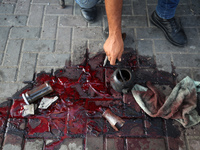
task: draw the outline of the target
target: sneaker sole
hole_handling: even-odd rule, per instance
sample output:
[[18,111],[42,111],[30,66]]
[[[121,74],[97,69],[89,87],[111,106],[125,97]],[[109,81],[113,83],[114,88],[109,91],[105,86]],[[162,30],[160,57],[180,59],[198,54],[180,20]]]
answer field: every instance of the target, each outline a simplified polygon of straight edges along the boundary
[[152,19],[152,14],[150,18],[151,23],[152,23],[157,27],[162,30],[165,36],[169,42],[176,46],[183,47],[187,44],[182,45],[178,43],[177,43],[172,40],[171,39],[168,35],[164,28],[161,26],[163,25],[161,25]]

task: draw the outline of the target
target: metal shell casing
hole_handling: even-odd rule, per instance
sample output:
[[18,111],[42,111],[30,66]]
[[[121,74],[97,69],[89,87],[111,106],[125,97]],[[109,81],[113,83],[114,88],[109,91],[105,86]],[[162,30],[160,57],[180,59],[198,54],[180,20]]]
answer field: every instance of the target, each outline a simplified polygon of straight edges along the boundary
[[103,113],[102,115],[105,119],[106,117],[106,119],[116,131],[120,131],[119,130],[124,124],[126,122],[119,117],[112,113],[110,109],[106,109]]
[[34,89],[31,90],[26,92],[27,93],[22,94],[22,96],[26,104],[28,104],[28,105],[32,103],[46,95],[52,92],[53,90],[49,83],[45,82],[45,83],[39,86],[34,88]]

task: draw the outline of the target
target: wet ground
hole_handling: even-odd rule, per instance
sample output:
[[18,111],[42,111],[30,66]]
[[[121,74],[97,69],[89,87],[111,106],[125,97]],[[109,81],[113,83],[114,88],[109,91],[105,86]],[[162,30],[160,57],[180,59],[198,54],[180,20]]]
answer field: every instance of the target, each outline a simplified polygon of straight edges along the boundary
[[[184,77],[189,76],[195,80],[199,80],[199,66],[200,18],[199,8],[200,4],[198,0],[182,0],[177,8],[176,15],[181,18],[182,23],[188,38],[188,46],[181,48],[176,47],[167,42],[162,32],[151,24],[149,20],[149,16],[156,6],[156,1],[146,0],[139,1],[131,0],[124,0],[122,18],[122,29],[127,35],[125,41],[125,51],[122,58],[122,62],[114,67],[108,64],[103,67],[103,63],[105,56],[102,49],[104,41],[103,31],[107,26],[107,19],[105,13],[104,4],[98,4],[98,17],[96,22],[92,24],[84,21],[80,13],[79,8],[73,0],[66,0],[67,8],[61,9],[57,1],[51,0],[0,0],[0,98],[1,102],[0,107],[0,135],[1,149],[18,150],[25,149],[65,149],[76,150],[83,149],[93,150],[97,149],[104,150],[134,150],[138,149],[147,150],[151,149],[160,150],[175,150],[179,149],[188,150],[199,150],[200,141],[200,126],[198,125],[185,129],[177,121],[150,117],[143,112],[135,101],[131,93],[123,94],[114,91],[110,83],[111,76],[116,69],[122,66],[131,70],[134,74],[134,83],[140,84],[145,86],[146,81],[150,81],[163,92],[168,95],[173,87]],[[38,108],[39,100],[35,102],[35,115],[23,116],[23,110],[25,103],[21,95],[26,92],[42,84],[46,81],[50,83],[54,91],[46,97],[58,96],[60,98],[47,109],[43,110]],[[111,109],[111,112],[124,120],[125,124],[119,131],[115,131],[110,124],[102,115],[102,109]]]

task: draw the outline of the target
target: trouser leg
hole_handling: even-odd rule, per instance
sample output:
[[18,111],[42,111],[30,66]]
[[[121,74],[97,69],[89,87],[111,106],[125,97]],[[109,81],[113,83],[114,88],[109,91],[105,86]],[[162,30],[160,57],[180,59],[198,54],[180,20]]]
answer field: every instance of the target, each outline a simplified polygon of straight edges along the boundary
[[158,16],[164,19],[170,19],[174,17],[176,9],[180,0],[158,0],[158,4],[156,8],[156,13],[157,11]]
[[95,6],[98,2],[100,0],[75,0],[78,5],[82,8],[91,8]]

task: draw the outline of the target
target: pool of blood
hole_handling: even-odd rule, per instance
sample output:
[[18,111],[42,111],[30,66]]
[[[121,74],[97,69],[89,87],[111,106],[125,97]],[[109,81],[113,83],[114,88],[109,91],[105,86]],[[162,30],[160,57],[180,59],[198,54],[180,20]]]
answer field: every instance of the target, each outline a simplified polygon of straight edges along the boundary
[[[44,83],[44,82],[48,82],[51,86],[54,91],[45,97],[50,97],[57,96],[60,98],[55,102],[47,109],[43,110],[36,107],[35,115],[31,115],[23,117],[22,115],[24,110],[22,106],[26,105],[22,97],[16,98],[18,99],[13,99],[13,103],[10,110],[10,118],[27,118],[26,132],[27,132],[25,136],[28,138],[38,137],[49,138],[58,138],[61,140],[45,147],[46,149],[50,149],[61,142],[64,139],[68,137],[81,137],[85,135],[88,131],[87,130],[91,131],[98,136],[101,133],[105,133],[108,131],[101,122],[99,124],[90,118],[103,119],[101,120],[106,121],[102,118],[100,108],[102,108],[101,104],[103,104],[105,108],[109,107],[115,111],[118,116],[123,116],[122,107],[118,104],[118,106],[110,105],[113,101],[120,99],[113,96],[112,89],[109,83],[105,79],[105,69],[109,69],[114,71],[118,67],[122,66],[131,69],[136,72],[139,67],[136,54],[133,52],[129,53],[125,53],[121,62],[117,66],[112,66],[108,64],[104,67],[102,66],[105,55],[101,54],[89,59],[89,55],[86,51],[85,59],[83,63],[77,66],[70,67],[68,66],[62,69],[60,69],[51,74],[43,72],[39,73],[36,78],[32,85],[32,88],[28,88],[23,91],[19,94],[20,96],[27,91]],[[141,77],[136,79],[142,84],[145,80],[148,81],[149,76],[145,79]],[[41,99],[34,103],[37,107],[39,104]],[[145,117],[142,115],[138,115],[138,112],[136,112],[138,118]]]

